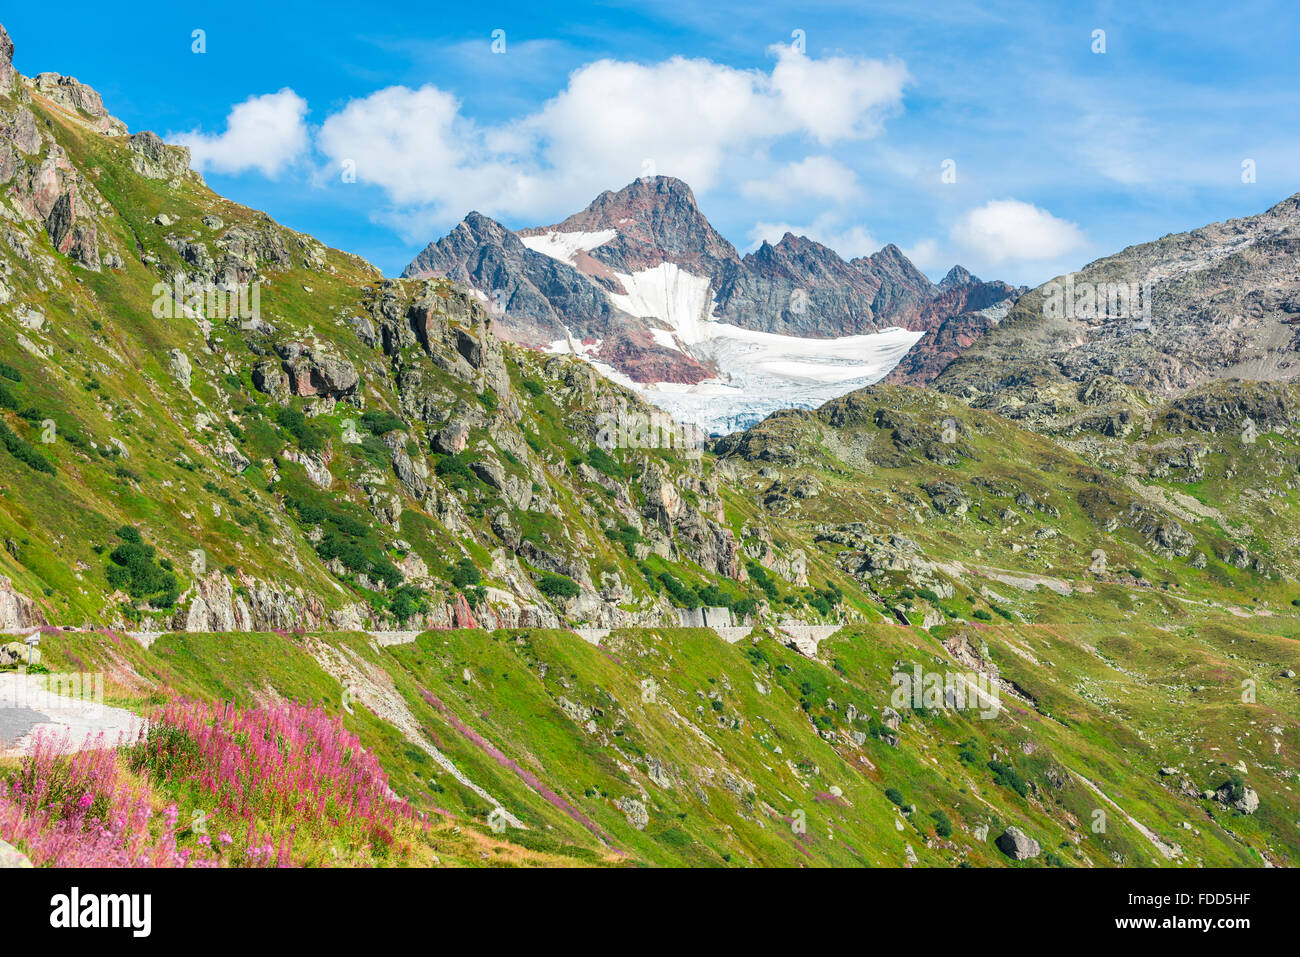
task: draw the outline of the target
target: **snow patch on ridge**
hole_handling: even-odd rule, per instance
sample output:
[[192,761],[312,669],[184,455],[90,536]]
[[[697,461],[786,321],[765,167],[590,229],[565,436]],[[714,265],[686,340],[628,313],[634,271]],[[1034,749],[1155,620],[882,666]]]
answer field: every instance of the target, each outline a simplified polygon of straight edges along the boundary
[[[655,267],[632,274],[615,273],[615,277],[626,291],[626,295],[607,293],[609,299],[619,309],[634,316],[654,318],[668,325],[678,340],[685,346],[692,346],[711,337],[710,327],[716,325],[711,318],[716,306],[709,278],[687,272],[674,263],[664,262]],[[663,344],[671,344],[671,339],[665,341],[656,334],[656,340]]]
[[570,265],[575,265],[575,258],[578,252],[588,252],[614,239],[618,233],[613,228],[594,232],[565,232],[551,231],[545,234],[519,237],[521,242],[529,249],[546,255]]

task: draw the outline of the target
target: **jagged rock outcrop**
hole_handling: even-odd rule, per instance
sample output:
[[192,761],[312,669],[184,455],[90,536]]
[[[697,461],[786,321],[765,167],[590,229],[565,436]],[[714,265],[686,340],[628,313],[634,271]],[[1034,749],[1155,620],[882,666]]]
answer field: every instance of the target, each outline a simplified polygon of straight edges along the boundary
[[592,336],[599,337],[620,318],[630,320],[611,303],[601,289],[593,285],[572,266],[525,247],[519,237],[494,220],[472,211],[449,235],[425,248],[403,271],[403,277],[441,276],[481,292],[500,319],[502,313],[510,319],[495,326],[502,337],[527,345],[542,346],[565,338],[567,328],[579,340]]
[[1005,319],[950,364],[935,381],[936,387],[985,407],[997,409],[1032,407],[1061,385],[1105,375],[1147,392],[1170,398],[1215,380],[1300,381],[1300,278],[1293,267],[1300,236],[1300,197],[1299,193],[1254,216],[1211,225],[1128,248],[1022,295]]
[[127,143],[130,152],[132,168],[141,175],[150,179],[166,181],[174,187],[190,172],[190,150],[186,147],[168,145],[152,131],[143,131],[129,136]]
[[924,305],[917,327],[927,329],[926,334],[908,352],[883,381],[889,383],[925,386],[940,374],[956,358],[977,342],[1006,317],[1018,296],[1024,292],[1001,282],[984,283],[960,267],[954,267],[939,285],[940,293]]
[[179,599],[170,626],[178,631],[203,632],[316,630],[358,620],[357,610],[350,606],[330,615],[318,598],[297,587],[290,588],[243,577],[238,578],[238,588],[223,571],[215,570],[196,581]]
[[284,372],[288,375],[288,388],[292,394],[305,397],[324,396],[336,399],[348,397],[356,392],[360,378],[355,366],[324,344],[305,341],[293,341],[276,345],[275,350],[282,360]]
[[14,44],[4,27],[0,24],[0,94],[8,94],[12,88],[14,81],[14,70],[12,64],[12,59],[14,51]]
[[127,132],[125,124],[108,113],[98,92],[74,78],[48,72],[37,75],[32,82],[36,93],[65,108],[88,117],[88,125],[99,132],[111,135],[121,135]]
[[48,624],[44,616],[31,598],[15,590],[9,578],[0,575],[0,629],[17,629],[42,626]]

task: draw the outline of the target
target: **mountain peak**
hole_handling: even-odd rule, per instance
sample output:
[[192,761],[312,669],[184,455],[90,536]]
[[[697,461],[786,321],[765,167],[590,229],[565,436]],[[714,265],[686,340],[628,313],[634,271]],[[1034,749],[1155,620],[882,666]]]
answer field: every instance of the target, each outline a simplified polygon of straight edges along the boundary
[[616,231],[617,238],[593,251],[594,257],[617,271],[629,273],[656,266],[664,262],[673,262],[697,274],[712,274],[721,262],[739,259],[734,247],[716,231],[699,209],[692,191],[684,181],[670,176],[641,177],[617,191],[604,191],[582,211],[553,226],[520,231],[521,237],[551,233]]
[[959,265],[954,265],[939,283],[939,289],[944,291],[953,288],[979,282],[980,280],[963,267]]
[[886,284],[905,287],[914,295],[927,296],[933,293],[934,285],[908,258],[899,247],[891,243],[870,255],[852,260],[850,264],[873,279]]

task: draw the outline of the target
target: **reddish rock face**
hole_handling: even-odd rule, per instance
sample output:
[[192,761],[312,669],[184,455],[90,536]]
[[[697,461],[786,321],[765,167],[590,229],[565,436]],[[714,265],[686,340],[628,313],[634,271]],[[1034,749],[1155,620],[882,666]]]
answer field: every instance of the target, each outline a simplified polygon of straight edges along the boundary
[[671,177],[642,177],[617,192],[605,191],[584,210],[553,226],[521,231],[520,235],[535,235],[550,232],[593,232],[615,229],[619,236],[594,250],[586,257],[592,274],[598,273],[601,264],[607,269],[629,274],[671,262],[697,275],[715,275],[724,263],[740,261],[735,248],[714,229],[700,210],[688,184]]
[[617,331],[603,342],[597,357],[630,377],[633,381],[645,383],[664,382],[696,384],[716,375],[716,369],[682,352],[659,345],[648,332],[638,329],[626,329]]
[[938,294],[928,302],[911,328],[927,330],[927,334],[918,341],[884,381],[889,383],[923,386],[935,379],[955,359],[992,329],[1024,290],[1015,288],[1001,282],[983,282],[960,267],[954,267],[938,287]]
[[478,622],[463,593],[458,593],[452,606],[452,623],[454,628],[465,628],[472,629],[480,627]]

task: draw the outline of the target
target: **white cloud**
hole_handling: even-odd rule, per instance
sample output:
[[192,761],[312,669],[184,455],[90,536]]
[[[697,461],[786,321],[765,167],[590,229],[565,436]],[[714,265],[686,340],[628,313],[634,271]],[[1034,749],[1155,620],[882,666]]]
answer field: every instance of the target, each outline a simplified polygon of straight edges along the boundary
[[806,131],[825,146],[839,140],[868,138],[880,132],[885,115],[900,104],[902,88],[909,78],[905,65],[897,60],[884,61],[841,57],[813,60],[797,52],[791,47],[782,45],[768,49],[779,59],[771,74],[771,88],[794,126]]
[[936,268],[943,264],[939,245],[934,238],[922,238],[910,247],[903,247],[904,255],[919,269],[924,270]]
[[199,170],[210,169],[219,173],[237,173],[255,169],[270,178],[275,178],[305,152],[309,142],[305,119],[308,103],[288,87],[275,93],[252,97],[232,108],[227,118],[226,130],[218,135],[197,131],[168,135],[168,141],[190,147],[193,166]]
[[830,248],[846,260],[870,254],[880,249],[883,244],[874,239],[866,228],[859,225],[845,227],[838,222],[835,215],[823,213],[806,225],[797,225],[781,222],[758,222],[748,233],[754,249],[764,241],[775,244],[788,232],[798,236],[803,236]]
[[[414,217],[434,210],[456,216],[473,207],[491,215],[535,217],[568,213],[603,189],[619,187],[646,173],[677,176],[702,194],[726,179],[739,179],[751,157],[782,138],[803,136],[824,144],[876,136],[886,116],[899,109],[907,73],[902,63],[846,58],[813,61],[788,46],[773,50],[777,61],[770,72],[737,69],[707,60],[678,57],[648,65],[605,59],[585,65],[571,73],[565,87],[533,113],[496,127],[482,128],[462,117],[455,97],[434,87],[391,87],[352,102],[324,122],[316,144],[334,164],[355,160],[357,180],[382,187],[392,201]],[[855,184],[850,172],[827,158],[814,158],[834,181],[815,196]],[[819,166],[790,171],[790,187],[809,182]]]
[[991,201],[964,214],[953,226],[950,233],[953,240],[979,257],[981,261],[994,264],[1012,261],[1053,259],[1087,244],[1086,239],[1077,225],[1054,216],[1045,210],[1018,200],[1009,199]]
[[741,191],[745,196],[770,202],[781,202],[797,197],[804,197],[840,201],[851,199],[861,193],[855,172],[829,156],[814,156],[782,166],[769,178],[762,180],[749,180],[742,185]]
[[381,186],[394,202],[402,205],[432,203],[442,196],[449,176],[463,181],[462,167],[476,150],[473,126],[459,116],[460,104],[454,96],[429,85],[414,90],[404,86],[388,87],[364,98],[350,101],[343,110],[328,117],[317,133],[317,146],[338,165],[348,164],[355,169],[358,180]]

